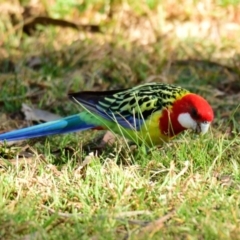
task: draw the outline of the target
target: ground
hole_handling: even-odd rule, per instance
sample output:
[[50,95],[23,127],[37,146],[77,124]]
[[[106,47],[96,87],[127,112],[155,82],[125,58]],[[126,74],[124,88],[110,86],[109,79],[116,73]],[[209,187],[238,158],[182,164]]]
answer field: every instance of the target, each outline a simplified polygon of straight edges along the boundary
[[33,124],[27,117],[26,107],[35,113],[38,108],[47,112],[36,116],[35,121],[46,120],[52,113],[58,116],[67,116],[81,111],[77,105],[68,100],[67,93],[83,90],[101,90],[125,88],[152,81],[178,84],[206,98],[214,109],[215,119],[208,134],[199,137],[190,132],[186,132],[173,141],[158,148],[150,149],[147,153],[144,146],[130,146],[119,136],[111,146],[105,143],[102,139],[108,139],[110,135],[88,132],[78,133],[19,142],[0,146],[0,169],[1,173],[0,198],[0,239],[201,239],[240,239],[239,181],[240,147],[239,131],[240,127],[240,81],[239,66],[240,4],[236,1],[191,1],[172,0],[166,1],[103,1],[51,0],[47,1],[1,1],[0,42],[0,123],[0,131],[4,132]]

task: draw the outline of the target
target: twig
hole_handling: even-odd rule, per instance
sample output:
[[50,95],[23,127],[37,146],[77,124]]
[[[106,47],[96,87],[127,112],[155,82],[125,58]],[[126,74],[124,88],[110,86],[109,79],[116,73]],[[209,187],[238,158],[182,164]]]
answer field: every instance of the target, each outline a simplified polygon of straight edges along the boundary
[[173,210],[172,211],[165,215],[166,216],[161,217],[156,220],[149,223],[145,226],[141,228],[139,232],[132,238],[135,239],[148,239],[144,237],[148,236],[148,238],[150,238],[158,231],[162,228],[164,227],[164,223],[170,219],[175,213],[177,211]]

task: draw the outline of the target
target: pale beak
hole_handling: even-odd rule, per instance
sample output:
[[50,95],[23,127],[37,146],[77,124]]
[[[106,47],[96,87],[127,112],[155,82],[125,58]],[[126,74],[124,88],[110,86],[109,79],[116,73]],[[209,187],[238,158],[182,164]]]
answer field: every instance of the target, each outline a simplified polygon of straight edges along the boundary
[[200,134],[204,134],[207,133],[210,125],[210,122],[206,122],[208,121],[204,122],[198,122],[196,126],[196,130],[195,128],[196,133]]

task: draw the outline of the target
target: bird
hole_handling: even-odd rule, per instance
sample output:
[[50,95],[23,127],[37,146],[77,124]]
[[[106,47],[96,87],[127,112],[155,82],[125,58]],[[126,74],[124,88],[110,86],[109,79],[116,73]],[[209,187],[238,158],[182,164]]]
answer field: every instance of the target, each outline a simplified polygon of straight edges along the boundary
[[129,140],[138,144],[143,143],[149,144],[153,146],[162,144],[169,141],[182,132],[191,128],[196,134],[205,134],[208,130],[214,118],[213,110],[209,103],[204,98],[181,87],[171,84],[151,82],[125,89],[104,91],[85,91],[68,94],[70,99],[80,105],[84,109],[80,113],[57,120],[36,125],[0,134],[0,142],[16,141],[56,134],[61,134],[92,129],[93,130],[109,130],[124,137]]

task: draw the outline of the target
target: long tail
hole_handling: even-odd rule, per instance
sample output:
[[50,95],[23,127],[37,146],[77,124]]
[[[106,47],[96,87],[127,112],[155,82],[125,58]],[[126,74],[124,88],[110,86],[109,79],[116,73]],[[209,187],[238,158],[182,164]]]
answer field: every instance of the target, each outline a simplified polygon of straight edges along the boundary
[[23,140],[32,138],[39,137],[56,134],[60,134],[78,131],[84,130],[91,129],[96,127],[96,125],[91,124],[87,124],[82,118],[80,113],[75,115],[71,116],[58,120],[45,123],[13,131],[1,134],[0,135],[0,142],[3,141],[12,141]]

